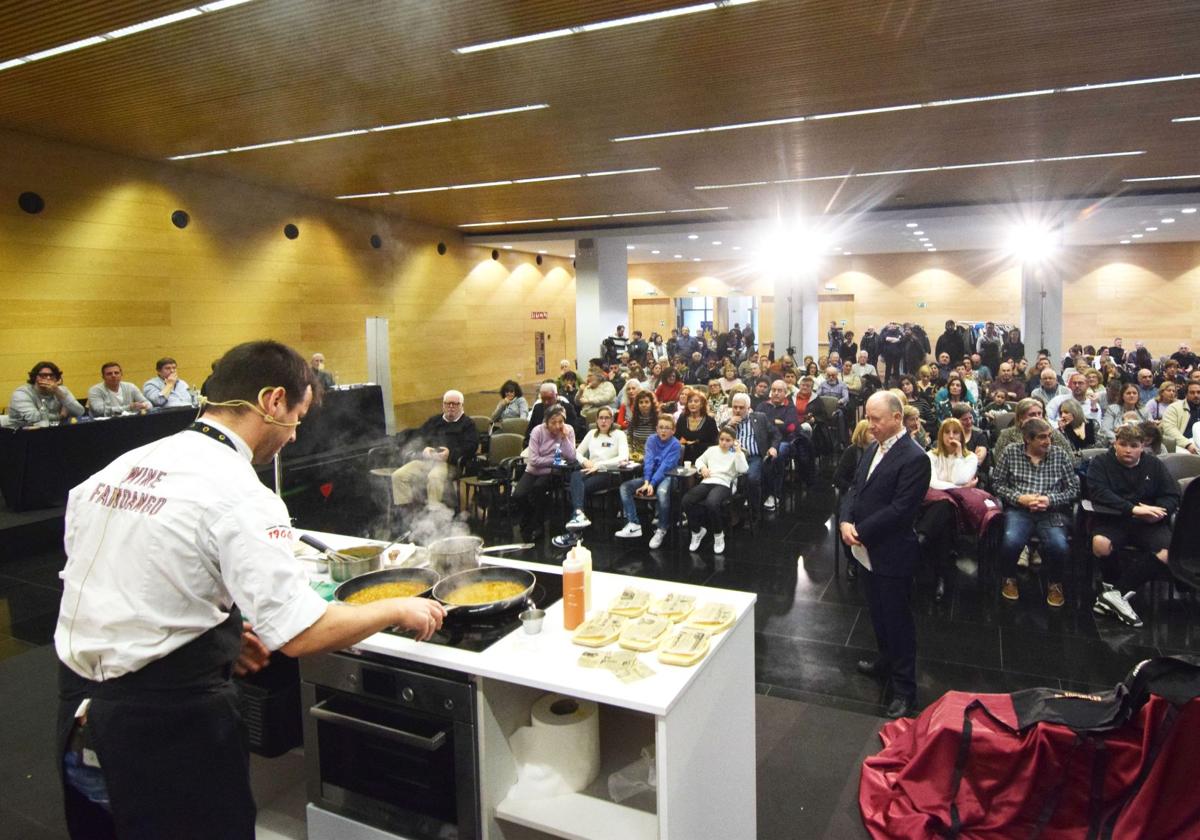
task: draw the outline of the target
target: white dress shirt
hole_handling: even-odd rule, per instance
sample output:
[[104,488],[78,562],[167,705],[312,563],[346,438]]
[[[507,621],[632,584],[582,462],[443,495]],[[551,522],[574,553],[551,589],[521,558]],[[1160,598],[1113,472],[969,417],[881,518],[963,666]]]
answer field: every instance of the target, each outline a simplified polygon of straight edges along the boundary
[[[908,432],[902,428],[898,433],[880,444],[876,451],[868,470],[867,476],[868,480],[889,450]],[[859,544],[851,547],[851,555],[868,571],[872,570],[868,552],[866,546]]]
[[57,655],[71,669],[89,680],[111,679],[139,669],[172,652],[225,620],[235,602],[268,649],[277,650],[319,619],[328,606],[311,588],[292,550],[293,534],[286,505],[260,482],[251,463],[251,450],[240,438],[216,422],[203,422],[229,438],[233,447],[189,429],[128,452],[70,491],[65,520],[66,568],[59,574],[65,584],[55,636]]

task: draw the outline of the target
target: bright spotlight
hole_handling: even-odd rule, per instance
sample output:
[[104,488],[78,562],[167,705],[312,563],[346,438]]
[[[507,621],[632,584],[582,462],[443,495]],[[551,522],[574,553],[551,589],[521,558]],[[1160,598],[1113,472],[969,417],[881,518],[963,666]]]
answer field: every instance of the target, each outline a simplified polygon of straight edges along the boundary
[[1007,250],[1016,256],[1024,263],[1035,263],[1043,261],[1052,256],[1060,246],[1062,238],[1061,229],[1052,229],[1034,224],[1025,224],[1012,229],[1008,237]]
[[801,222],[791,225],[777,225],[761,239],[757,250],[758,262],[763,270],[779,276],[786,276],[794,272],[811,270],[816,267],[823,254],[829,250],[830,238],[819,231],[808,227]]

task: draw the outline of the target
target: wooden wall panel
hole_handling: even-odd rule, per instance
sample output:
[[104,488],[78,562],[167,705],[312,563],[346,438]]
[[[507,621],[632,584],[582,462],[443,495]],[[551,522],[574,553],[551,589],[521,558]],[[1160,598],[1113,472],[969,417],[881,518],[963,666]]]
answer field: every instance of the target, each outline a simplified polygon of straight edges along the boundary
[[[37,359],[52,358],[67,370],[66,384],[78,395],[99,380],[99,364],[114,358],[124,364],[127,380],[140,384],[153,374],[153,361],[165,354],[178,358],[183,378],[199,385],[212,361],[236,342],[269,336],[287,342],[306,354],[319,350],[342,383],[366,378],[365,318],[389,317],[393,387],[396,402],[434,403],[449,386],[468,392],[493,391],[505,378],[534,381],[533,331],[547,332],[547,365],[554,368],[574,339],[574,276],[569,261],[548,257],[537,267],[531,255],[506,252],[498,262],[490,259],[490,250],[464,245],[457,232],[425,227],[349,207],[14,133],[0,134],[0,306],[0,406]],[[47,200],[44,213],[31,217],[16,206],[16,195],[33,189]],[[192,221],[184,231],[171,226],[170,213],[186,209]],[[281,230],[289,222],[300,227],[299,239],[287,240]],[[547,311],[549,320],[530,320],[530,311]],[[380,250],[369,246],[372,233],[384,239]],[[439,239],[449,245],[446,256],[435,252]]]

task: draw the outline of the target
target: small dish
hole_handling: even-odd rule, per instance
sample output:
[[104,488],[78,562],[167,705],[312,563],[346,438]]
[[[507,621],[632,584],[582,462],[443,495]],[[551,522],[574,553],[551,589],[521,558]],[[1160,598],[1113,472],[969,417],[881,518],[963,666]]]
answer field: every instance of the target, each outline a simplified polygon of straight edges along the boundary
[[524,611],[518,615],[525,633],[529,635],[535,635],[541,632],[545,615],[545,611],[537,608],[533,608]]

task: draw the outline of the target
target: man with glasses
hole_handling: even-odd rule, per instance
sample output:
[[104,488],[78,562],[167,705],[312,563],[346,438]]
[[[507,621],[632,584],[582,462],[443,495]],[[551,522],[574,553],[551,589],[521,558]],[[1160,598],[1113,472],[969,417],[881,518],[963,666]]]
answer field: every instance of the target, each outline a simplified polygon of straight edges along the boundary
[[20,428],[24,427],[56,425],[70,418],[78,418],[84,414],[84,409],[62,382],[62,372],[54,362],[40,361],[30,370],[26,384],[16,389],[9,401],[8,416],[13,426]]
[[781,431],[774,426],[762,412],[752,411],[749,395],[744,393],[734,394],[731,403],[731,416],[727,423],[746,457],[748,465],[747,480],[750,511],[756,516],[760,508],[765,506],[769,510],[775,510],[777,500],[773,495],[768,498],[769,505],[763,502],[763,477],[765,468],[773,466],[773,461],[779,455],[778,450],[782,437]]
[[478,434],[473,421],[464,411],[464,397],[458,390],[448,390],[442,397],[442,412],[429,418],[413,436],[407,449],[416,456],[392,474],[393,504],[405,507],[419,501],[421,485],[424,485],[426,506],[433,508],[443,507],[448,481],[457,475],[461,467],[476,454],[479,443]]

